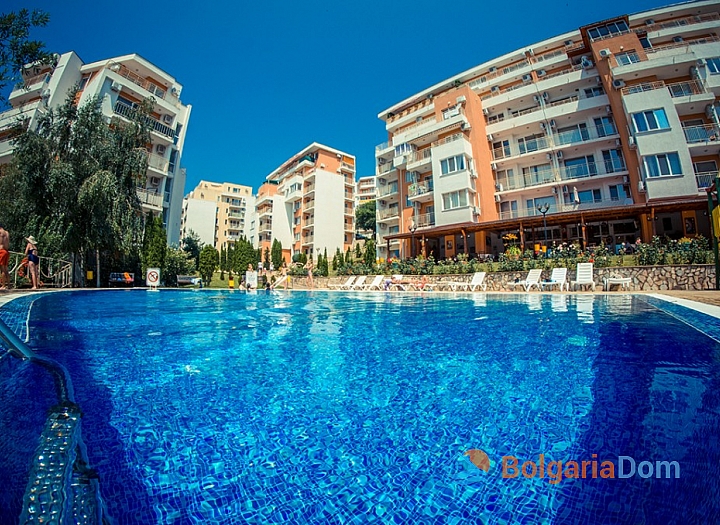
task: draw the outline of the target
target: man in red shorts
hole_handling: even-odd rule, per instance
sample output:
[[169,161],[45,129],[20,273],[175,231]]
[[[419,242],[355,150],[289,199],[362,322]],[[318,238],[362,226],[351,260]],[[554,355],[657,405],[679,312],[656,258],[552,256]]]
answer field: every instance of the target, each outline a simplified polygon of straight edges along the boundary
[[0,291],[8,288],[10,283],[10,279],[8,271],[9,257],[9,233],[4,229],[4,225],[0,223]]

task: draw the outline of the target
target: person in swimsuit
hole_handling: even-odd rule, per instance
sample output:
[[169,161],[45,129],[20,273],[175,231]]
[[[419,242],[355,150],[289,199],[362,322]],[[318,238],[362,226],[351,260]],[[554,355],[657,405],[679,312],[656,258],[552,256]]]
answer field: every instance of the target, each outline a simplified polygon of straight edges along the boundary
[[8,271],[9,259],[9,233],[4,229],[4,225],[0,223],[0,291],[9,288],[10,284],[10,279]]
[[38,268],[39,270],[39,259],[37,247],[37,242],[32,235],[25,238],[28,242],[25,250],[25,254],[28,260],[28,270],[30,275],[32,286],[32,290],[38,289],[39,285]]

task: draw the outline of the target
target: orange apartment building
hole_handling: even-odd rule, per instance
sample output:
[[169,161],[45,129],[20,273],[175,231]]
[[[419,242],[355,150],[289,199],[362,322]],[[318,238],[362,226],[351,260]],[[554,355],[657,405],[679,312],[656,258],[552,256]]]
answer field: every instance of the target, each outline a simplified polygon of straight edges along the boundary
[[318,143],[313,143],[290,158],[268,176],[257,192],[255,206],[256,216],[250,232],[251,241],[264,252],[266,248],[271,248],[274,239],[280,240],[287,262],[296,252],[315,257],[326,250],[331,259],[338,247],[343,252],[352,245],[354,236],[354,198],[356,163],[354,156]]
[[716,0],[685,3],[601,21],[507,54],[439,83],[388,108],[378,116],[385,124],[389,140],[376,147],[378,257],[425,255],[443,258],[461,254],[494,254],[504,251],[502,236],[513,232],[525,248],[547,243],[577,242],[587,247],[604,243],[615,248],[638,237],[647,242],[654,234],[674,238],[710,233],[705,190],[717,174],[720,149],[717,97],[720,93],[720,2]]

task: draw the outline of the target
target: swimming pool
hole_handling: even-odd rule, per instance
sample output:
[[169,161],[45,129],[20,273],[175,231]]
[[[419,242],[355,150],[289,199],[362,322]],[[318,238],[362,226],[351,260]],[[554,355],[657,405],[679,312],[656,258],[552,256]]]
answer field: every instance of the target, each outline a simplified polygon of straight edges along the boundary
[[[115,523],[543,523],[708,523],[719,519],[720,344],[644,298],[625,295],[435,295],[314,293],[256,294],[204,291],[116,291],[47,294],[34,302],[31,315],[31,346],[67,367],[83,414],[82,431],[90,463],[99,472],[102,497]],[[0,500],[3,523],[16,523],[27,481],[26,471],[54,393],[46,373],[4,358],[0,362],[0,449],[0,479],[13,480]],[[666,479],[636,475],[621,479],[566,478],[554,484],[549,476],[503,478],[502,456],[538,463],[540,453],[546,461],[619,460],[678,462],[681,477]],[[465,451],[483,449],[492,464],[487,474],[473,465]]]

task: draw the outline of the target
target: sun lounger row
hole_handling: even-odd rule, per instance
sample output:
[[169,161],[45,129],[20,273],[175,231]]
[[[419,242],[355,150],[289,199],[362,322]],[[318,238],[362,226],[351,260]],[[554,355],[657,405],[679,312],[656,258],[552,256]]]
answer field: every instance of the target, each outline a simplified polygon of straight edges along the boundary
[[435,284],[428,282],[426,276],[415,280],[406,280],[403,275],[394,275],[390,278],[387,278],[383,275],[375,275],[371,281],[367,282],[368,276],[361,275],[359,276],[350,276],[343,284],[332,284],[328,285],[330,289],[345,290],[393,290],[416,291],[429,291],[435,288]]

